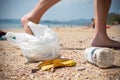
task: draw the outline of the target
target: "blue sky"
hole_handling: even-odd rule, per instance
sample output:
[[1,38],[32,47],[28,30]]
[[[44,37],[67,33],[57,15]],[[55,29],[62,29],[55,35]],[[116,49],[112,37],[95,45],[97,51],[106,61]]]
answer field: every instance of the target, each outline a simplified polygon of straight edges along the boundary
[[[43,15],[42,20],[54,20],[65,21],[79,19],[86,18],[84,19],[89,19],[93,17],[94,16],[93,11],[94,7],[93,6],[93,1],[95,0],[62,0],[51,8]],[[20,19],[21,17],[27,13],[32,10],[39,1],[40,0],[0,0],[0,19]],[[109,11],[116,12],[120,12],[119,7],[120,9],[119,3],[120,1],[118,0],[113,0],[112,7],[111,5],[111,10]]]

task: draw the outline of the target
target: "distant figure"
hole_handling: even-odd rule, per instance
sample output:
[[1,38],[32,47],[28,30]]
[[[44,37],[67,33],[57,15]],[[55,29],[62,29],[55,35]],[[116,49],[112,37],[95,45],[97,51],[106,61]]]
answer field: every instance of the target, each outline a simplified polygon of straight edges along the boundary
[[[94,0],[94,10],[95,14],[94,12],[95,16],[95,26],[93,26],[95,29],[95,35],[93,40],[91,46],[100,47],[106,47],[119,48],[120,50],[120,42],[112,40],[112,38],[111,40],[107,34],[106,27],[106,23],[109,9],[111,4],[111,0]],[[41,19],[41,18],[46,11],[55,4],[60,1],[63,1],[61,0],[39,0],[39,1],[35,8],[27,14],[26,15],[22,17],[21,21],[23,26],[24,26],[25,31],[30,34],[33,34],[31,30],[27,24],[29,20],[30,21],[31,21],[37,24],[38,24]],[[55,13],[54,16],[56,16]]]
[[2,30],[0,30],[0,40],[6,40],[6,35],[5,37],[6,33],[6,32]]
[[86,28],[93,28],[94,30],[95,26],[95,19],[93,18],[91,18],[91,23],[85,26],[89,26]]
[[91,21],[91,27],[94,28],[95,28],[95,22],[94,18],[91,19],[92,23]]
[[2,30],[0,30],[0,37],[4,36],[5,34],[6,36],[6,32]]

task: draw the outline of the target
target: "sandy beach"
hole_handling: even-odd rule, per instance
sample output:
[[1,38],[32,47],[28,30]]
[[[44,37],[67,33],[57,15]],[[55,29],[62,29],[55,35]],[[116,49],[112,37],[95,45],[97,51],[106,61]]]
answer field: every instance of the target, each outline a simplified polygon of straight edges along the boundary
[[[115,55],[115,59],[114,66],[110,67],[112,68],[105,69],[101,69],[98,67],[87,62],[84,57],[83,53],[85,49],[85,48],[90,47],[91,42],[93,39],[94,33],[94,29],[90,28],[80,27],[77,27],[73,28],[51,28],[56,31],[58,35],[60,43],[61,51],[60,53],[62,57],[75,60],[77,64],[76,65],[75,67],[65,67],[57,69],[53,72],[49,71],[46,71],[38,70],[37,67],[39,63],[32,63],[26,64],[26,60],[25,57],[22,56],[22,53],[20,49],[11,45],[8,41],[0,41],[0,80],[120,80],[120,50],[114,50],[116,51]],[[120,41],[120,27],[114,26],[112,26],[108,29],[107,29],[109,37],[112,39],[119,41]],[[14,29],[12,30],[7,30],[5,31],[14,32],[24,32],[24,30],[22,29]]]

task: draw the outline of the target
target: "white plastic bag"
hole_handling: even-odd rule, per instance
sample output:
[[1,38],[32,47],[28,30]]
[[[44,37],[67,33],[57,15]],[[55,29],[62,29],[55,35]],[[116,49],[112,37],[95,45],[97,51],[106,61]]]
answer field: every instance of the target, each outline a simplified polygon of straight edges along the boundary
[[34,35],[30,35],[26,33],[17,33],[7,32],[6,37],[9,42],[10,40],[10,43],[19,47],[22,51],[24,56],[27,58],[28,62],[36,61],[47,60],[56,58],[60,56],[60,48],[58,38],[55,32],[46,26],[38,24],[36,24],[32,22],[28,22],[28,24],[32,31]]

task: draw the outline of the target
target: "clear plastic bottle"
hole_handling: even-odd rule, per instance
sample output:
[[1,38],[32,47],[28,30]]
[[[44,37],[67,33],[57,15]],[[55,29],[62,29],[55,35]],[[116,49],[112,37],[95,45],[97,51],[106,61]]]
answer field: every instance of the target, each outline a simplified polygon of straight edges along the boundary
[[107,68],[113,65],[114,59],[114,55],[115,51],[109,48],[93,47],[89,47],[91,48],[86,48],[86,50],[84,52],[85,57],[87,61],[91,63],[96,65],[101,68]]

